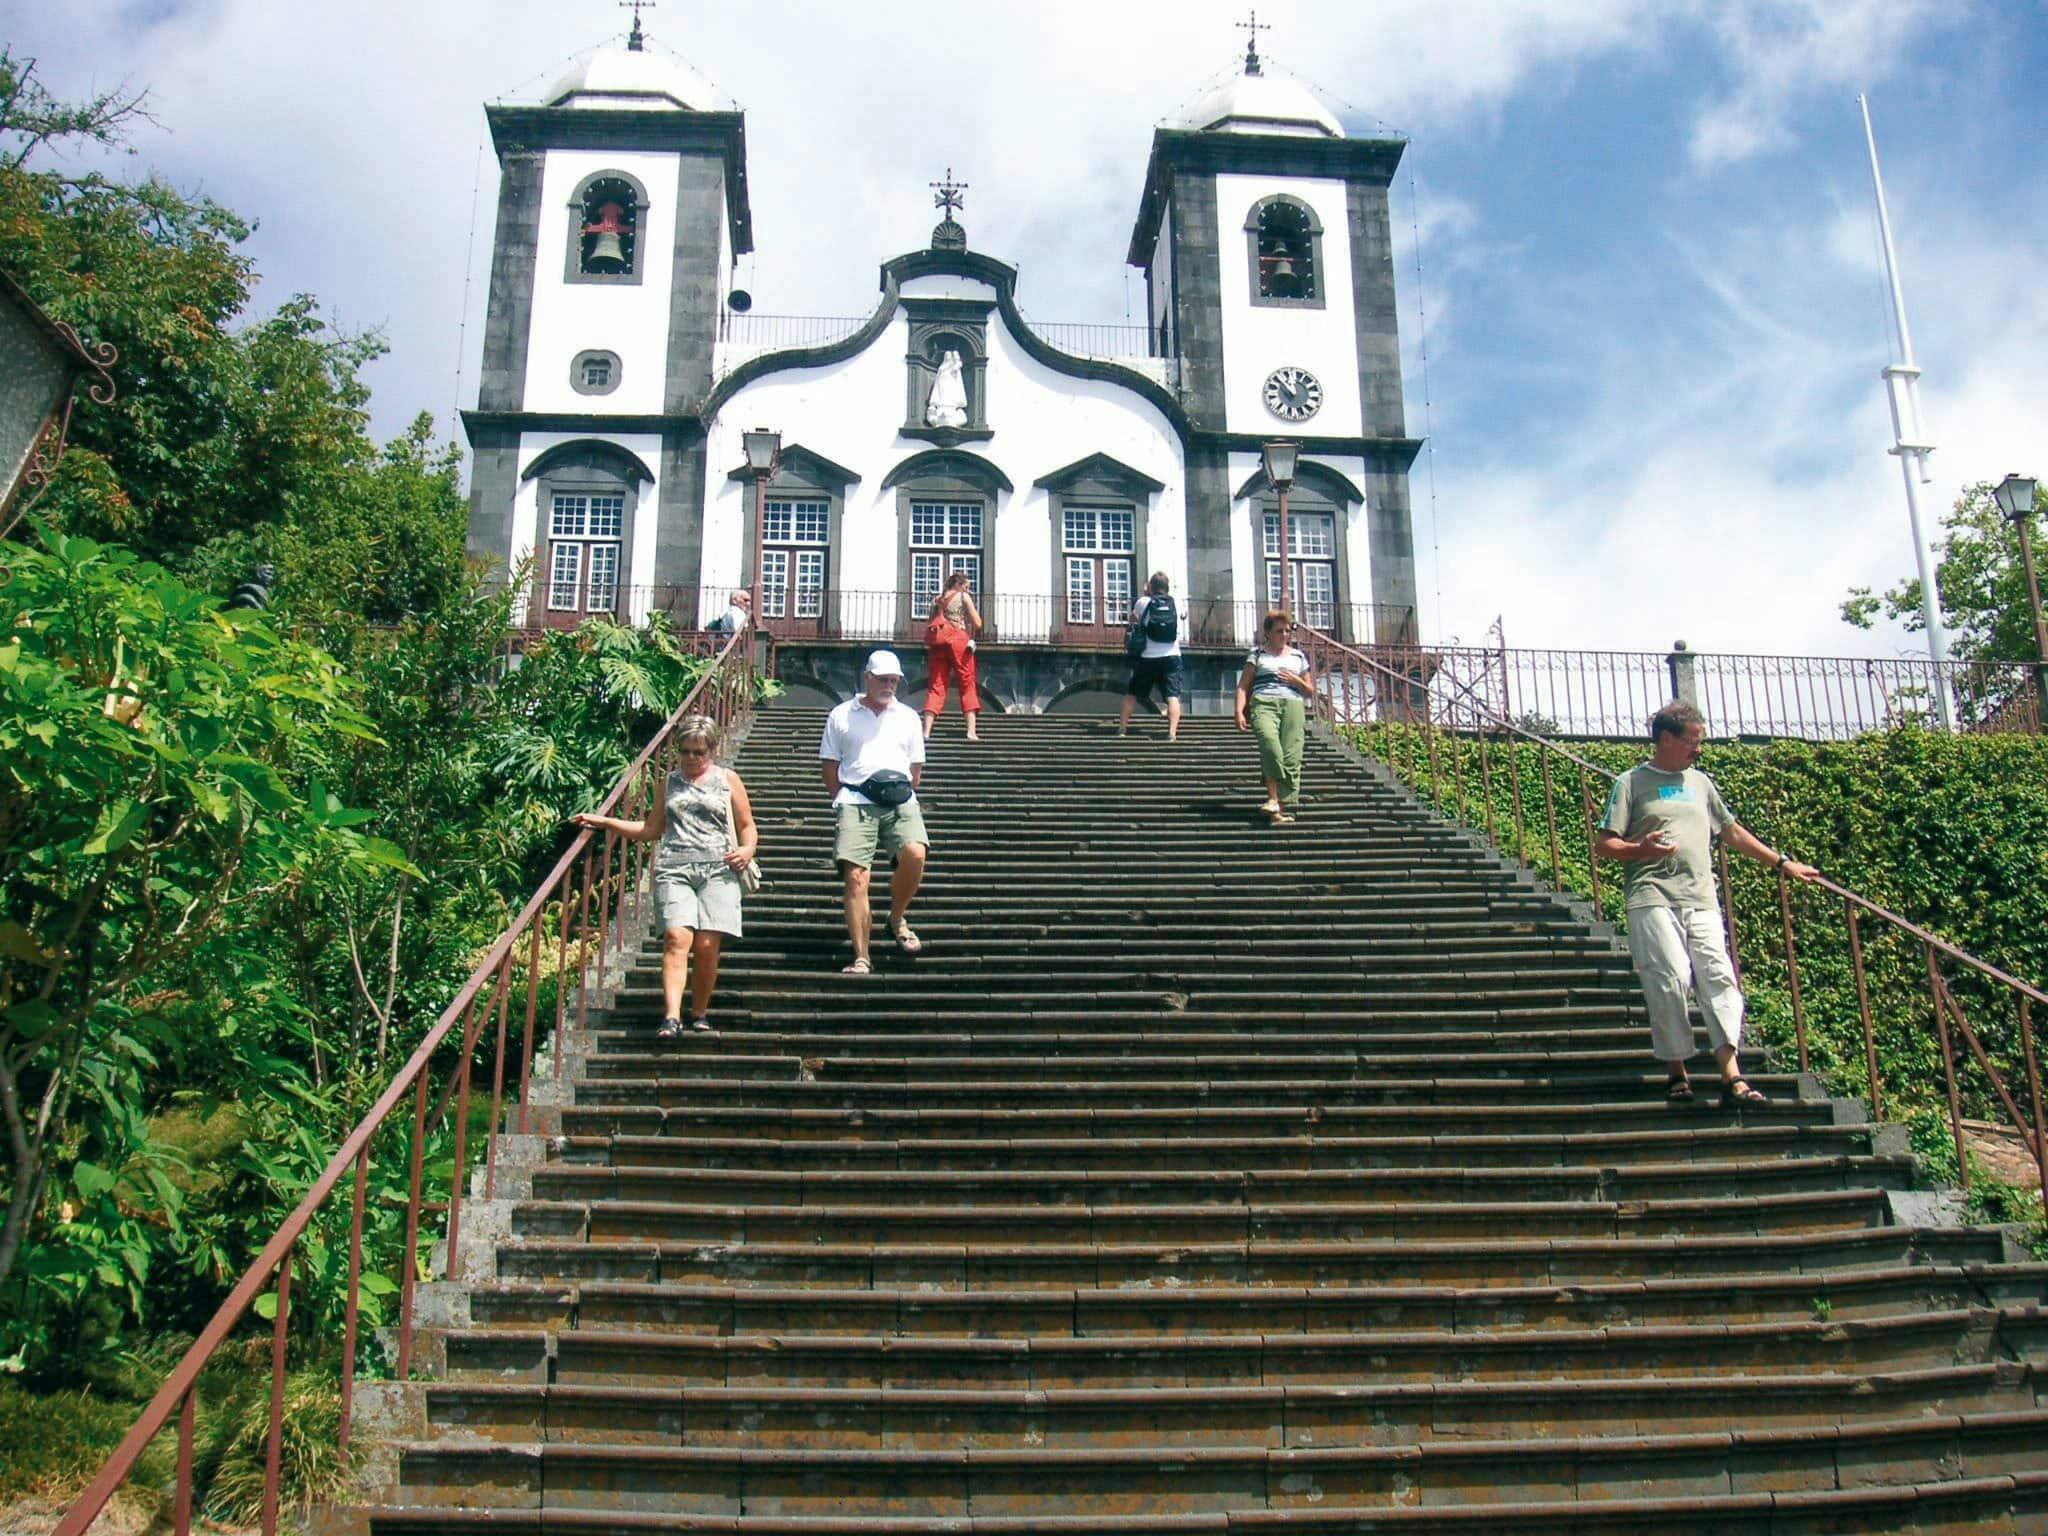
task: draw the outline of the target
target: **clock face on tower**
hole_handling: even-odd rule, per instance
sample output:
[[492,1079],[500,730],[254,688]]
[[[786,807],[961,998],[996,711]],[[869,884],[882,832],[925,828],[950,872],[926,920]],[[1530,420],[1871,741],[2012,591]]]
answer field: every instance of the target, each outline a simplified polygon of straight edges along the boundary
[[1270,374],[1264,385],[1263,400],[1269,411],[1281,419],[1293,422],[1305,421],[1318,411],[1322,402],[1322,389],[1315,377],[1302,367],[1282,366]]

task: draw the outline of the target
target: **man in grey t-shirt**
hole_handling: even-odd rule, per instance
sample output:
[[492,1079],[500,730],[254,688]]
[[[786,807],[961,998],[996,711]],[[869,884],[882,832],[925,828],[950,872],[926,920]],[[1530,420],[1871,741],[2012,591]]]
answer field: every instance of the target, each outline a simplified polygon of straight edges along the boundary
[[1656,1055],[1668,1065],[1668,1098],[1677,1103],[1694,1097],[1685,1066],[1693,1051],[1686,1001],[1688,988],[1697,996],[1720,1074],[1725,1102],[1756,1105],[1768,1100],[1741,1077],[1739,1058],[1744,1002],[1728,955],[1711,854],[1711,840],[1717,835],[1732,849],[1806,882],[1819,879],[1818,870],[1772,851],[1734,820],[1712,780],[1696,768],[1705,735],[1703,718],[1692,706],[1672,702],[1651,718],[1651,759],[1616,778],[1594,845],[1595,855],[1624,862],[1624,898],[1631,955],[1644,989]]

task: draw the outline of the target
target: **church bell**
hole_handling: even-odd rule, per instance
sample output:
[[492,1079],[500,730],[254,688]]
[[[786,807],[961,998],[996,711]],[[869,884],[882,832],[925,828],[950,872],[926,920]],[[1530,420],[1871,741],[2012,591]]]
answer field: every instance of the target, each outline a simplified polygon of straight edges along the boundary
[[597,220],[584,226],[582,233],[595,236],[586,260],[586,268],[600,263],[609,263],[622,268],[627,264],[620,236],[627,231],[621,205],[608,202],[599,207]]
[[1273,263],[1270,274],[1271,281],[1276,285],[1283,284],[1291,285],[1296,281],[1297,275],[1296,269],[1290,255],[1282,253]]

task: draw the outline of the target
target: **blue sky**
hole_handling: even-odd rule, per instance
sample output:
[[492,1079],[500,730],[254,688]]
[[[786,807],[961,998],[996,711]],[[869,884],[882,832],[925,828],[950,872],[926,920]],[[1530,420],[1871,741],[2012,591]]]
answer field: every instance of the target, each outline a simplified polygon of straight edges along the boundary
[[[2048,6],[2037,0],[1285,0],[1260,6],[1269,64],[1317,84],[1355,132],[1391,124],[1413,141],[1396,200],[1411,432],[1424,430],[1420,348],[1426,311],[1433,450],[1414,477],[1425,630],[1475,640],[1498,615],[1513,644],[1891,654],[1916,648],[1910,636],[1849,631],[1835,613],[1847,585],[1894,581],[1913,561],[1880,381],[1889,335],[1856,92],[1871,97],[1936,455],[1930,522],[1968,480],[2048,471],[2048,157],[2039,82],[2048,81]],[[878,261],[924,242],[934,216],[924,185],[950,164],[972,185],[965,220],[973,245],[1020,266],[1022,305],[1037,320],[1120,320],[1137,289],[1121,265],[1153,126],[1237,54],[1236,4],[1052,1],[1026,8],[970,0],[901,14],[835,0],[762,0],[717,6],[666,0],[648,27],[745,106],[758,252],[741,274],[765,313],[856,314],[872,307]],[[311,291],[344,326],[383,328],[393,352],[370,372],[380,432],[473,396],[496,168],[482,155],[482,100],[536,96],[575,52],[613,35],[623,16],[604,0],[302,0],[297,4],[77,1],[0,13],[0,36],[34,57],[54,90],[147,84],[164,132],[143,131],[136,159],[257,219],[263,305]]]

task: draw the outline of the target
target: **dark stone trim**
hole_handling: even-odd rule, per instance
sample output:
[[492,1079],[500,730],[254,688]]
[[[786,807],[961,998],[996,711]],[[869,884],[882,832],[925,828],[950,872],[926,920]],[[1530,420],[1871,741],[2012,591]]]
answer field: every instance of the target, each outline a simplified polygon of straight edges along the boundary
[[715,382],[700,411],[701,420],[707,423],[714,419],[724,403],[748,383],[769,373],[790,369],[823,366],[849,360],[876,341],[893,319],[899,302],[894,286],[885,286],[883,299],[867,322],[851,336],[820,346],[779,351],[752,358]]
[[[882,263],[880,287],[886,292],[916,278],[933,275],[961,276],[990,284],[1000,293],[1014,286],[1017,270],[991,257],[971,251],[940,251],[926,249],[905,254]],[[944,300],[926,300],[933,303],[948,303]]]
[[[1327,457],[1358,456],[1366,459],[1369,470],[1404,471],[1411,466],[1424,444],[1419,439],[1356,437],[1311,437],[1290,435],[1289,440],[1298,443],[1302,453]],[[1276,433],[1201,432],[1194,435],[1201,441],[1229,451],[1258,452]]]
[[686,415],[709,393],[720,297],[720,245],[717,217],[726,200],[726,170],[713,159],[685,154],[678,162],[669,304],[664,409],[670,415]]
[[[978,455],[957,451],[927,450],[912,455],[894,467],[882,481],[880,488],[886,490],[903,484],[913,478],[947,477],[971,486],[991,497],[996,490],[1014,491],[1014,485],[999,467]],[[984,545],[989,534],[984,528]]]
[[476,442],[478,432],[499,428],[536,432],[598,432],[616,434],[659,433],[676,425],[675,417],[660,414],[610,415],[594,412],[531,412],[481,409],[461,412],[461,420],[472,443]]
[[558,108],[495,104],[485,108],[493,144],[502,161],[508,154],[553,149],[667,151],[721,156],[729,195],[726,210],[733,254],[744,254],[754,249],[745,165],[744,114],[737,112],[691,112],[632,109]]
[[944,323],[975,322],[984,323],[997,306],[994,300],[943,299],[903,297],[900,301],[904,313],[914,322],[926,321]]
[[1405,413],[1398,327],[1398,309],[1388,201],[1385,187],[1354,183],[1347,187],[1347,216],[1351,253],[1354,322],[1362,425],[1379,436],[1405,435]]
[[[961,441],[984,440],[991,435],[987,419],[987,315],[995,303],[984,301],[955,302],[907,299],[899,300],[909,321],[906,360],[906,409],[902,434],[948,445]],[[963,353],[963,383],[967,399],[968,420],[964,427],[934,427],[927,424],[924,415],[939,366],[931,355],[934,343]]]
[[[619,354],[605,349],[588,349],[576,354],[570,365],[570,385],[576,393],[589,396],[603,396],[615,392],[622,381],[623,365]],[[608,384],[600,387],[586,384],[583,378],[584,366],[588,361],[607,361],[611,368]]]
[[1139,210],[1127,252],[1127,264],[1145,267],[1155,239],[1164,207],[1178,177],[1191,173],[1259,174],[1347,180],[1386,185],[1393,177],[1407,143],[1401,139],[1337,139],[1296,136],[1156,129]]
[[673,423],[663,435],[661,485],[658,505],[653,580],[657,586],[701,586],[706,442],[696,423]]
[[[844,488],[860,482],[862,476],[799,444],[787,444],[782,448],[776,473],[769,480],[771,491],[787,477],[822,488]],[[743,464],[728,473],[727,480],[751,482],[755,477],[752,468]]]
[[1161,412],[1177,435],[1185,441],[1190,430],[1188,414],[1173,393],[1153,379],[1129,369],[1099,360],[1076,357],[1058,350],[1034,333],[1016,306],[1012,291],[1006,287],[998,289],[998,307],[1007,329],[1030,358],[1060,374],[1115,384],[1139,395]]
[[[1249,301],[1253,307],[1311,310],[1327,308],[1325,297],[1327,288],[1323,246],[1324,229],[1312,206],[1300,198],[1289,194],[1279,193],[1263,197],[1253,204],[1246,218],[1249,285]],[[1261,294],[1259,263],[1259,214],[1262,209],[1273,203],[1284,203],[1299,209],[1308,217],[1314,292],[1307,296],[1293,298]]]
[[[1141,373],[1099,360],[1076,357],[1056,349],[1033,332],[1016,307],[1011,285],[1015,270],[977,253],[916,252],[881,264],[883,299],[869,320],[854,335],[824,346],[775,352],[749,360],[716,382],[701,410],[699,419],[708,423],[737,391],[761,376],[787,369],[822,366],[848,360],[866,349],[880,336],[906,301],[899,294],[900,281],[937,272],[973,277],[996,285],[996,306],[1006,327],[1028,357],[1062,375],[1115,384],[1131,391],[1159,410],[1184,445],[1193,432],[1188,413],[1173,392]],[[919,428],[901,433],[913,437],[961,430]]]
[[[579,181],[570,198],[571,215],[564,255],[564,283],[638,287],[642,283],[647,261],[645,234],[650,203],[644,184],[629,171],[606,168],[591,173]],[[627,271],[618,273],[591,273],[581,270],[581,217],[586,196],[592,183],[607,179],[623,181],[634,190],[635,216],[633,261]]]
[[636,454],[616,443],[599,439],[586,439],[558,444],[537,456],[520,476],[521,482],[570,469],[581,468],[615,476],[629,483],[655,479],[653,473]]
[[512,547],[512,526],[518,492],[517,460],[520,435],[516,429],[493,428],[471,433],[472,453],[470,505],[465,544],[466,555],[490,566],[493,579],[508,580]]
[[501,177],[478,401],[482,410],[515,411],[522,407],[536,277],[541,208],[542,156],[533,152],[501,153]]
[[1183,399],[1189,420],[1203,426],[1219,428],[1228,420],[1224,386],[1226,377],[1222,320],[1223,299],[1215,177],[1196,176],[1180,182],[1176,188],[1176,215],[1171,228],[1173,245],[1172,258],[1177,292],[1175,322],[1182,360]]
[[1069,493],[1083,480],[1094,480],[1136,500],[1144,495],[1157,494],[1165,489],[1164,484],[1105,453],[1096,452],[1034,480],[1035,487],[1058,493]]
[[[1296,485],[1309,487],[1340,505],[1362,505],[1366,500],[1364,492],[1340,472],[1324,464],[1302,461],[1297,466]],[[1270,486],[1263,466],[1236,490],[1233,500],[1241,501],[1265,492]]]
[[995,436],[993,429],[913,426],[907,425],[899,429],[898,436],[931,443],[940,447],[953,447],[963,443],[990,441]]
[[1185,459],[1186,536],[1188,567],[1187,597],[1194,611],[1206,617],[1198,630],[1191,618],[1190,639],[1193,643],[1236,645],[1232,619],[1233,580],[1227,448],[1206,435],[1186,446]]

